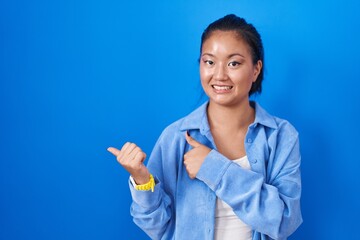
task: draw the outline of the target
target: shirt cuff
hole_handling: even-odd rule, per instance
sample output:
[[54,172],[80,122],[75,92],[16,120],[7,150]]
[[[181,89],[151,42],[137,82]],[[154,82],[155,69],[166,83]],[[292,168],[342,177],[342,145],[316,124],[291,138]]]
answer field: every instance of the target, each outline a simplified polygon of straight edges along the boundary
[[198,179],[204,182],[214,191],[215,191],[218,185],[224,174],[232,162],[224,156],[217,151],[213,149],[207,156],[204,161],[201,167],[196,176]]
[[137,190],[135,188],[136,184],[132,177],[130,175],[129,182],[129,186],[132,198],[135,203],[143,207],[148,208],[156,205],[159,203],[161,196],[160,189],[161,187],[159,182],[154,176],[155,183],[154,192],[150,191],[152,190],[147,191]]
[[131,175],[130,176],[130,181],[133,187],[136,188],[136,186],[138,186]]

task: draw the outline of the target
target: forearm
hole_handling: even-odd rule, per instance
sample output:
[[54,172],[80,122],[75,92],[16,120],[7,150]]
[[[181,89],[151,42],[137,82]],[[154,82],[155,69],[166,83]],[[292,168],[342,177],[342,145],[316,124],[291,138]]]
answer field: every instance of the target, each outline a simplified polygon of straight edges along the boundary
[[131,183],[129,185],[133,201],[132,203],[130,212],[136,224],[153,239],[161,239],[168,225],[171,218],[170,198],[165,194],[162,188],[161,183],[157,183],[154,189],[154,192],[148,191],[139,191],[134,188]]
[[[206,159],[197,176],[197,178],[204,182],[215,192],[217,196],[230,205],[238,216],[255,230],[276,239],[289,235],[297,228],[301,221],[301,217],[299,204],[300,196],[300,187],[297,182],[279,181],[277,186],[266,184],[263,174],[244,169],[227,159],[217,151],[213,150]],[[285,194],[281,192],[284,189],[291,189]],[[295,179],[298,177],[292,174],[291,178]]]

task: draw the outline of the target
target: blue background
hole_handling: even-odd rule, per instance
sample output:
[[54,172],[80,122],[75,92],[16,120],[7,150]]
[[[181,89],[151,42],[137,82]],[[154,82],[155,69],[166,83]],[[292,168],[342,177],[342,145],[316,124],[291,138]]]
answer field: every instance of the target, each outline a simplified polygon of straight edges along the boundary
[[127,186],[128,174],[105,149],[109,146],[121,147],[125,141],[135,142],[149,154],[158,136],[167,125],[190,112],[204,101],[199,81],[198,66],[200,35],[209,23],[229,13],[234,13],[245,18],[256,26],[263,39],[266,57],[266,72],[262,95],[255,97],[270,113],[289,120],[299,130],[301,139],[303,188],[302,207],[304,223],[290,239],[354,239],[359,228],[359,140],[360,128],[358,122],[360,110],[359,78],[360,6],[359,1],[312,1],[308,0],[298,1],[214,1],[207,0],[191,1],[71,1],[35,1],[2,0],[0,6],[0,239],[149,239],[133,223],[129,214],[130,196]]

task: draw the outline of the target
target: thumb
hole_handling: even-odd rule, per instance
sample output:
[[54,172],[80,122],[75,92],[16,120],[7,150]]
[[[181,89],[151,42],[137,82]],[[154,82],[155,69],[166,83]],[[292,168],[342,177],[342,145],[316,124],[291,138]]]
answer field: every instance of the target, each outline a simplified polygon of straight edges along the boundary
[[121,151],[113,147],[109,147],[107,150],[115,156],[117,157],[120,153]]
[[188,131],[186,131],[185,136],[186,140],[188,143],[190,145],[195,148],[200,146],[202,144],[198,142],[193,138],[191,137]]

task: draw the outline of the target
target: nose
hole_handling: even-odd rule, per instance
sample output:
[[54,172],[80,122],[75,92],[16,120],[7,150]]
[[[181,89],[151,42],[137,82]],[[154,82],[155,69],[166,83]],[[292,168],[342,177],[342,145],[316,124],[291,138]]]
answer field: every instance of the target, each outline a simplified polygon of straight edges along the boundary
[[228,79],[227,69],[225,65],[223,64],[217,64],[217,65],[214,70],[214,79],[219,81],[223,81]]

